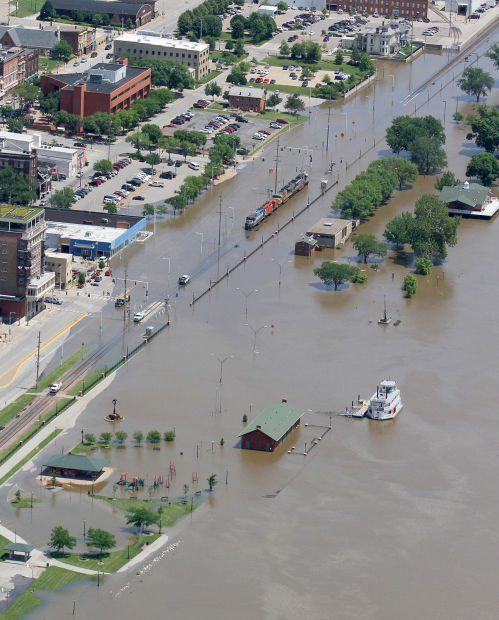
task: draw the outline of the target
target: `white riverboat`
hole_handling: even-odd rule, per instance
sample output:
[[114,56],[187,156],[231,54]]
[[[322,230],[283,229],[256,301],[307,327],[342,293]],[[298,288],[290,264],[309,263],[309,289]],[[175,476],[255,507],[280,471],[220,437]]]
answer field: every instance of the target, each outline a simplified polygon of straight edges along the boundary
[[366,416],[372,419],[385,420],[394,418],[401,410],[403,406],[401,399],[400,391],[397,386],[395,381],[389,380],[383,380],[377,387],[377,391],[371,398],[366,412]]

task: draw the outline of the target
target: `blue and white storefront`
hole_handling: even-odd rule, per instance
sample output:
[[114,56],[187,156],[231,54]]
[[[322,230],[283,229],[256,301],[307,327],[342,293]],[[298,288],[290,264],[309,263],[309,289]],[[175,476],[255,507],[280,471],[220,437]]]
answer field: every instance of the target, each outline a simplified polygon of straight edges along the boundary
[[74,223],[58,222],[47,221],[46,246],[50,248],[56,248],[58,252],[68,253],[88,259],[103,257],[111,258],[125,249],[136,241],[138,236],[146,227],[147,219],[143,218],[129,227],[128,223],[123,222],[124,226],[113,227]]

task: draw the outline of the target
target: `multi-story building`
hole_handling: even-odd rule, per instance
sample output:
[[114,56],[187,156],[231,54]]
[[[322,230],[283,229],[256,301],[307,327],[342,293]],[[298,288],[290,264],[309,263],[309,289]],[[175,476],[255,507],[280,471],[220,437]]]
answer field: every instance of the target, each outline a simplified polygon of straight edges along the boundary
[[91,27],[68,24],[58,24],[57,26],[60,40],[66,41],[71,47],[75,56],[82,56],[90,53],[96,49],[96,29]]
[[27,80],[36,75],[38,71],[38,56],[39,54],[37,49],[26,49],[18,47],[6,47],[0,46],[0,96],[7,91],[16,86],[23,83]]
[[128,108],[133,103],[149,94],[151,87],[151,72],[150,68],[128,66],[128,59],[123,59],[121,64],[99,63],[90,68],[87,73],[57,74],[43,76],[41,80],[41,90],[46,94],[57,90],[61,90],[60,104],[61,110],[84,117],[99,112],[114,113],[118,110]]
[[114,39],[114,56],[127,56],[131,57],[174,61],[182,64],[188,67],[194,79],[199,80],[209,73],[209,45],[205,43],[190,42],[185,40],[168,38],[142,34],[140,31],[136,33],[126,33]]
[[45,268],[47,272],[53,272],[55,275],[55,286],[61,290],[66,289],[70,284],[72,280],[72,254],[66,253],[47,251],[45,254]]
[[244,111],[250,111],[259,112],[265,110],[266,91],[262,89],[257,89],[234,86],[229,91],[229,95],[228,99],[229,103],[229,107],[240,109]]
[[364,51],[372,55],[390,56],[396,55],[407,42],[409,27],[401,27],[397,24],[391,25],[392,24],[378,27],[367,28],[355,34],[355,45],[360,51]]
[[59,32],[55,29],[25,28],[20,24],[15,26],[0,26],[0,43],[8,47],[18,47],[35,49],[39,50],[40,55],[47,56],[52,48],[59,40]]
[[328,0],[326,8],[330,11],[336,11],[341,8],[345,13],[352,11],[365,12],[371,15],[375,14],[398,18],[410,18],[415,19],[427,17],[428,7],[428,0]]
[[24,207],[8,205],[2,205],[0,209],[0,314],[4,321],[18,320],[26,316],[30,318],[43,308],[43,296],[50,294],[54,287],[54,273],[44,273],[44,244],[46,225],[43,209],[34,207]]
[[78,10],[94,13],[107,14],[111,24],[120,25],[130,19],[136,28],[148,23],[158,15],[157,0],[149,0],[145,2],[142,0],[81,0],[76,4],[71,0],[52,0],[52,3],[57,13],[70,15]]

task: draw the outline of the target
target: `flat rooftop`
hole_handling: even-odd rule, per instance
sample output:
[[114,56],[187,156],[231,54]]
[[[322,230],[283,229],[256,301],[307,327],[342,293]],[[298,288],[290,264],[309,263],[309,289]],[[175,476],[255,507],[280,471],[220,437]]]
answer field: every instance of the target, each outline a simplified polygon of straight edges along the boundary
[[97,242],[108,243],[112,243],[125,233],[128,229],[105,227],[97,227],[93,225],[89,225],[77,223],[70,223],[49,221],[47,224],[47,235],[57,235],[64,238],[81,241],[88,243]]
[[307,230],[307,235],[319,234],[322,235],[334,235],[342,231],[348,224],[350,220],[346,220],[337,218],[322,218],[315,224]]
[[[88,73],[53,74],[50,74],[50,77],[66,84],[63,88],[67,90],[73,90],[75,83],[82,83],[86,84],[87,92],[111,93],[133,79],[137,77],[141,74],[149,71],[149,67],[139,67],[127,66],[126,71],[126,76],[121,80],[114,82],[103,81],[101,82],[95,82],[88,79]],[[101,63],[97,68],[107,70],[107,66],[101,66],[108,63]],[[116,67],[121,67],[121,65],[114,65],[112,70],[116,70]]]
[[142,34],[138,33],[125,33],[115,38],[113,42],[117,43],[124,42],[149,44],[151,45],[177,49],[187,51],[193,51],[200,52],[209,48],[209,44],[193,42],[186,40],[152,36]]
[[34,207],[27,207],[7,205],[0,205],[0,220],[28,221],[37,215],[41,214],[44,210],[42,208]]

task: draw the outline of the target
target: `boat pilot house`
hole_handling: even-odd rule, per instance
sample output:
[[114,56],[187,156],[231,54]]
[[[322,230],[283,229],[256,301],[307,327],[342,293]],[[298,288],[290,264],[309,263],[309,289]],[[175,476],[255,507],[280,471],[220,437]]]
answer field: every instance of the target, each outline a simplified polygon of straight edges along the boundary
[[49,475],[55,475],[59,477],[65,477],[83,480],[97,480],[103,472],[104,467],[107,465],[108,461],[104,459],[80,455],[64,454],[51,456],[42,466],[47,468]]
[[270,407],[261,412],[255,419],[248,424],[244,431],[239,434],[241,441],[241,448],[246,449],[273,452],[300,424],[300,420],[303,414],[299,409],[284,400],[276,406]]

